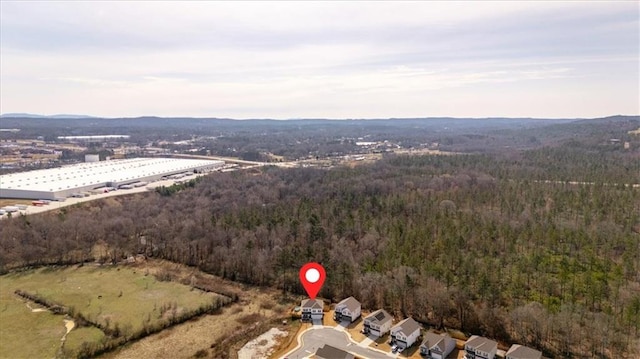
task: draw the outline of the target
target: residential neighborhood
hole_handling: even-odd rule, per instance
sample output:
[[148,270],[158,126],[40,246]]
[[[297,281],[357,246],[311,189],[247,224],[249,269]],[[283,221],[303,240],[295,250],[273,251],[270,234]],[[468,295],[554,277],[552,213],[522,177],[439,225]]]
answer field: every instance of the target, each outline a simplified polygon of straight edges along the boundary
[[380,337],[387,333],[390,329],[393,321],[393,317],[387,312],[383,309],[379,309],[368,316],[364,318],[364,325],[363,334],[370,334],[376,337]]
[[353,297],[348,297],[337,304],[335,308],[334,320],[338,322],[343,320],[348,319],[351,323],[357,320],[361,315],[361,306],[360,302]]
[[542,354],[540,351],[527,347],[517,344],[513,344],[510,348],[506,354],[506,359],[542,359]]
[[474,335],[470,337],[465,344],[465,353],[466,359],[493,359],[497,352],[497,342],[491,340],[484,337]]
[[411,347],[418,339],[421,334],[421,328],[419,324],[412,318],[407,318],[395,325],[391,330],[391,337],[392,351],[397,351],[401,352],[407,348]]
[[423,341],[420,347],[420,352],[425,358],[430,359],[440,359],[447,358],[452,351],[456,348],[456,340],[452,338],[449,334],[445,333],[441,334],[437,334],[433,332],[426,333]]
[[311,300],[313,299],[306,299],[301,301],[301,310],[302,320],[305,321],[318,320],[322,320],[324,312],[323,313],[324,306],[324,302],[319,299]]
[[467,339],[462,333],[456,332],[453,338],[448,332],[436,332],[432,330],[425,330],[421,324],[411,317],[403,319],[394,325],[394,317],[383,308],[370,312],[363,310],[360,302],[352,296],[344,299],[332,306],[321,299],[305,299],[300,302],[300,319],[305,325],[298,334],[298,345],[281,358],[291,359],[316,358],[327,358],[349,359],[354,358],[373,359],[384,358],[467,359],[544,359],[540,351],[515,343],[507,350],[507,346],[485,337],[473,335]]

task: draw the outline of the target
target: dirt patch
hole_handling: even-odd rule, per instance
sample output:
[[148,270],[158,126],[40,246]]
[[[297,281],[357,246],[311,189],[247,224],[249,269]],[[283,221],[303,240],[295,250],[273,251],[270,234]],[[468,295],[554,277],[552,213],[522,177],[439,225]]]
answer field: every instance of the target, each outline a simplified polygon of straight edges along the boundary
[[238,353],[238,359],[249,359],[261,357],[263,358],[268,357],[274,350],[274,348],[277,344],[278,337],[282,337],[287,335],[288,333],[277,328],[273,328],[268,331],[257,338],[248,342]]
[[17,204],[24,205],[31,205],[33,200],[25,199],[18,199],[4,198],[0,198],[0,207],[9,206],[13,206]]
[[281,358],[285,354],[293,350],[298,344],[297,339],[298,334],[311,327],[311,323],[302,323],[298,320],[291,324],[288,328],[289,332],[287,337],[280,337],[280,343],[277,350],[271,355],[271,358]]
[[41,312],[45,312],[48,310],[45,308],[34,308],[29,302],[25,302],[26,305],[29,310],[34,313]]
[[65,341],[67,336],[71,330],[73,330],[75,326],[75,322],[73,320],[65,319],[64,319],[64,325],[66,329],[66,331],[61,340],[63,342]]

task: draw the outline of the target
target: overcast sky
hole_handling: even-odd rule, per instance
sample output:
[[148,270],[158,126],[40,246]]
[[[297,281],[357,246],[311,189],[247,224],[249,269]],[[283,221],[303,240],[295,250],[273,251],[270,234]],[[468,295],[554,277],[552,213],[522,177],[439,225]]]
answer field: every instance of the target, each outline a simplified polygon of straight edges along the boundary
[[146,115],[245,118],[375,118],[449,116],[458,117],[590,117],[640,113],[640,2],[570,2],[542,1],[520,2],[267,2],[77,2],[30,2],[1,0],[0,5],[0,111],[46,114],[72,113],[109,117]]

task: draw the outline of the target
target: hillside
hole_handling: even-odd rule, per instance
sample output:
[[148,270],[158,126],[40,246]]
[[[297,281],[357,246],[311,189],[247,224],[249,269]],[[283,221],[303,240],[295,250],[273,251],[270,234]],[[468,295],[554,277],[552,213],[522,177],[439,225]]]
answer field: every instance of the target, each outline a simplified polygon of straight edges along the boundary
[[330,273],[320,295],[336,300],[351,295],[362,298],[365,308],[383,307],[400,316],[410,316],[434,327],[451,327],[509,342],[516,342],[535,347],[552,356],[601,356],[611,358],[633,358],[640,322],[640,216],[640,190],[623,185],[640,183],[640,163],[631,155],[613,151],[598,152],[597,157],[570,143],[562,146],[522,152],[519,156],[473,155],[447,156],[391,156],[373,165],[328,170],[267,168],[205,177],[194,188],[85,204],[59,213],[10,219],[0,230],[0,261],[5,269],[17,266],[78,262],[93,258],[88,250],[99,243],[109,248],[102,260],[116,261],[136,253],[183,263],[230,280],[257,286],[275,287],[286,293],[303,294],[296,275],[300,265],[310,260],[321,262]]

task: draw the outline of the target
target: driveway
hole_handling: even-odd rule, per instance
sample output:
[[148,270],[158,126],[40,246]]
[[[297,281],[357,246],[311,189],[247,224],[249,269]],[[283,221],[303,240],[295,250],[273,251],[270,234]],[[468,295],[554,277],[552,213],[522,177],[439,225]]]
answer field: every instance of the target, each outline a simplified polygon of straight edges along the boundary
[[298,342],[299,346],[291,352],[286,355],[282,358],[297,359],[307,358],[314,354],[317,349],[325,344],[329,345],[356,355],[356,356],[371,359],[383,359],[396,358],[397,356],[390,353],[386,353],[370,348],[363,347],[352,341],[348,335],[343,331],[335,329],[331,327],[324,327],[320,328],[311,328],[302,333],[298,338]]

